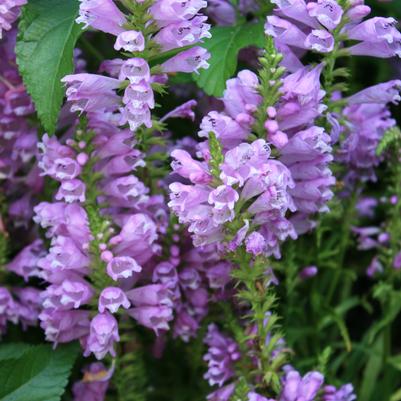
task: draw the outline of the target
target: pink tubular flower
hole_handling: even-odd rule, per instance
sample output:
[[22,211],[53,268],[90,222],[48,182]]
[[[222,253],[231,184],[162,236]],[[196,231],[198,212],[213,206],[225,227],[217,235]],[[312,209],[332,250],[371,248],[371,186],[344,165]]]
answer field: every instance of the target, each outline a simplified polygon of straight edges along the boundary
[[103,364],[99,362],[95,362],[84,368],[83,372],[84,376],[82,380],[74,384],[72,389],[74,397],[74,401],[104,401],[109,382],[110,377],[110,373],[106,369],[106,368]]
[[97,359],[103,359],[106,354],[109,353],[115,357],[114,342],[119,341],[118,324],[115,318],[107,312],[96,315],[90,323],[90,332],[86,342],[86,346],[84,354],[86,357],[91,353],[93,353]]
[[89,112],[94,111],[98,112],[103,110],[106,111],[112,111],[117,109],[120,99],[114,91],[120,86],[120,81],[116,79],[94,74],[84,74],[67,75],[61,81],[66,84],[67,88],[66,95],[67,95],[67,99],[73,103],[71,111]]
[[199,12],[199,10],[207,6],[207,2],[203,0],[187,0],[183,2],[178,0],[156,0],[149,10],[151,14],[159,26],[161,27],[177,22],[191,19],[193,17]]
[[141,32],[135,31],[125,31],[118,34],[114,47],[118,51],[122,49],[130,52],[143,51],[145,47],[145,40]]
[[182,52],[166,61],[161,65],[163,72],[168,73],[180,72],[191,73],[197,73],[200,68],[208,69],[209,65],[206,61],[211,57],[207,50],[201,47],[196,46],[187,50],[182,51]]
[[124,14],[120,11],[112,0],[80,0],[79,16],[76,20],[77,24],[84,23],[84,29],[90,26],[95,29],[97,29],[110,34],[117,35],[124,31],[123,25],[126,21]]
[[221,388],[234,374],[234,364],[240,357],[238,345],[230,338],[221,333],[215,324],[210,324],[208,327],[208,331],[204,341],[208,345],[208,350],[203,359],[208,363],[208,371],[204,376],[208,381],[211,386],[216,384]]
[[167,330],[169,329],[169,324],[167,323],[173,319],[172,310],[170,307],[165,306],[141,306],[134,308],[128,310],[128,314],[136,320],[142,325],[153,330],[158,335],[160,331]]
[[145,59],[139,58],[130,58],[122,63],[120,72],[119,76],[119,80],[123,80],[127,78],[131,83],[136,84],[142,81],[149,82],[150,80],[150,69],[148,64]]
[[316,29],[318,30],[312,30],[310,34],[306,37],[305,42],[305,46],[310,49],[323,53],[328,53],[332,51],[334,47],[334,37],[328,31],[322,30]]
[[311,2],[307,4],[307,8],[310,16],[316,18],[326,29],[332,30],[336,28],[341,21],[343,15],[343,11],[340,5],[334,0],[318,0],[317,3]]
[[7,31],[10,30],[13,23],[18,18],[21,6],[26,4],[28,0],[3,0],[0,5],[0,39],[2,38],[3,30]]
[[195,183],[207,183],[211,181],[211,177],[208,171],[207,166],[203,163],[193,160],[189,153],[183,150],[177,150],[172,151],[171,155],[174,159],[172,166],[173,170],[184,177],[189,179]]
[[205,23],[208,17],[202,16],[196,16],[190,20],[186,20],[170,24],[160,30],[154,37],[154,41],[160,45],[164,51],[170,50],[176,48],[187,46],[198,42],[205,38],[210,38],[211,36],[209,31],[210,25]]
[[130,303],[128,300],[126,295],[121,288],[117,287],[107,287],[103,289],[99,297],[99,304],[98,308],[100,313],[104,313],[106,309],[112,313],[116,313],[121,306],[126,309],[130,307]]
[[142,269],[134,259],[128,256],[119,256],[114,258],[107,264],[107,272],[110,277],[114,280],[131,277],[135,273],[139,273]]
[[269,35],[277,39],[280,43],[301,48],[305,48],[305,41],[306,37],[305,33],[300,30],[296,25],[284,19],[280,18],[276,16],[268,16],[264,27],[266,35]]

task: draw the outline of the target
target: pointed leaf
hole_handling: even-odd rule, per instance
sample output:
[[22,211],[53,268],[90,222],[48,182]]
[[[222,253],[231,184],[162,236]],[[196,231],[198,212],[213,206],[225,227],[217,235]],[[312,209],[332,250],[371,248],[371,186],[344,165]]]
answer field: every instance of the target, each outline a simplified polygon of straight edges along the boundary
[[23,7],[19,28],[19,34],[16,47],[17,62],[25,85],[34,102],[39,117],[45,129],[52,134],[55,130],[58,116],[64,96],[64,89],[60,81],[62,77],[73,72],[73,50],[76,42],[82,30],[75,22],[79,7],[79,0],[29,0],[28,4]]
[[193,74],[194,79],[199,87],[203,89],[208,95],[217,96],[221,96],[225,88],[226,80],[233,76],[236,71],[238,59],[238,53],[241,49],[252,45],[260,47],[264,47],[265,38],[263,24],[248,24],[250,23],[236,26],[225,27],[216,27],[211,29],[212,37],[206,41],[202,46],[210,52],[211,56],[208,61],[210,65],[208,69],[200,71],[199,75]]

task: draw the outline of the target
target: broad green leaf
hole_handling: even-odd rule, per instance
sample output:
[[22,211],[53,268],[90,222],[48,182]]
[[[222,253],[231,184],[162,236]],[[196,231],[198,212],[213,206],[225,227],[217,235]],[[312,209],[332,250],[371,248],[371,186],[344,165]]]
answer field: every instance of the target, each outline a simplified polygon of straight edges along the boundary
[[43,345],[33,346],[29,348],[24,347],[24,352],[20,353],[15,357],[10,352],[12,346],[7,345],[6,351],[2,351],[4,346],[0,346],[0,355],[7,355],[11,358],[0,360],[0,401],[59,401],[68,382],[68,378],[78,352],[79,348],[76,343],[60,346],[54,351],[50,345]]
[[232,27],[216,27],[211,29],[212,37],[204,42],[202,46],[210,52],[211,56],[209,60],[210,67],[206,70],[200,70],[199,75],[193,74],[193,77],[199,87],[203,89],[208,95],[221,96],[225,88],[226,80],[233,76],[236,71],[238,58],[238,52],[243,48],[253,45],[260,47],[264,46],[265,37],[263,28],[263,24],[244,24]]
[[76,42],[82,30],[75,22],[79,7],[79,0],[29,0],[28,4],[23,7],[19,28],[19,34],[16,47],[17,62],[25,85],[34,102],[38,115],[45,130],[52,134],[55,130],[58,116],[64,96],[64,89],[60,81],[64,76],[73,72],[73,50]]
[[31,348],[31,344],[21,343],[8,343],[6,344],[2,344],[0,347],[0,367],[1,365],[1,361],[11,359],[16,359],[20,358],[23,354]]

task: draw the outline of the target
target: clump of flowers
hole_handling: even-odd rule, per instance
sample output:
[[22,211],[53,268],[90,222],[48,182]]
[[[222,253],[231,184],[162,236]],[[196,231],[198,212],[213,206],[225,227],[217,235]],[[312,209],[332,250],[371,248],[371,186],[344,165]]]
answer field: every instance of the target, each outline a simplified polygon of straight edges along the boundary
[[[67,349],[65,343],[79,342],[85,364],[71,390],[74,401],[115,399],[127,401],[164,398],[200,398],[212,401],[354,401],[359,390],[364,397],[380,394],[371,386],[386,376],[383,398],[397,399],[395,374],[397,345],[392,337],[400,308],[401,232],[401,133],[392,107],[400,102],[401,81],[397,77],[368,87],[354,70],[364,55],[384,59],[401,56],[401,35],[392,17],[369,17],[371,10],[362,0],[273,0],[264,4],[252,1],[198,0],[80,0],[73,18],[84,33],[81,49],[69,50],[76,66],[56,84],[65,90],[66,100],[54,133],[41,128],[42,111],[30,83],[13,48],[24,38],[13,26],[23,7],[20,30],[31,29],[43,7],[26,1],[4,0],[0,10],[0,120],[0,334],[8,341],[7,325],[20,323],[24,331],[35,325],[55,349]],[[370,367],[380,359],[383,373]],[[363,334],[357,322],[361,315]]]

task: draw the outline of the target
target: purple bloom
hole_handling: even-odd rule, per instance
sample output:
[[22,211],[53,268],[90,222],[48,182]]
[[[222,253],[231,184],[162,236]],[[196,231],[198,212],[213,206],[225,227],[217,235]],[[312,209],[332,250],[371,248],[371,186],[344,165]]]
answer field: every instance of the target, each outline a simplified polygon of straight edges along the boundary
[[318,26],[318,23],[316,19],[311,17],[308,12],[307,6],[305,0],[272,0],[272,3],[276,4],[279,12],[285,16],[294,20],[302,23],[313,28]]
[[175,160],[173,161],[172,166],[173,170],[182,176],[189,179],[194,183],[204,184],[211,181],[211,177],[208,171],[207,164],[203,163],[193,160],[190,154],[186,151],[177,149],[172,152],[171,155]]
[[31,277],[40,277],[40,270],[38,267],[38,262],[41,257],[44,253],[43,244],[41,240],[35,240],[33,243],[27,246],[20,251],[6,266],[7,270],[11,271],[16,274],[24,278],[25,282]]
[[28,0],[4,0],[0,5],[0,40],[3,34],[3,30],[8,31],[10,30],[14,21],[18,18],[21,6],[26,4]]
[[233,118],[238,124],[243,125],[248,123],[252,123],[253,119],[249,119],[249,115],[253,113],[262,100],[258,90],[259,81],[257,75],[248,70],[243,70],[238,73],[237,77],[227,80],[225,90],[222,98],[225,108],[225,112]]
[[75,179],[69,179],[62,181],[61,185],[55,197],[56,200],[63,200],[67,203],[76,202],[85,202],[86,196],[85,198],[85,193],[86,189],[85,185],[81,180]]
[[128,298],[134,306],[160,306],[158,305],[172,306],[171,292],[169,290],[166,286],[159,284],[154,284],[152,285],[148,285],[130,290],[126,294]]
[[205,23],[208,18],[204,16],[196,16],[192,19],[173,23],[166,26],[159,31],[154,37],[154,41],[160,45],[165,52],[172,49],[191,45],[200,41],[204,38],[210,38],[211,36],[209,31],[210,25]]
[[305,42],[305,46],[310,49],[323,53],[327,53],[331,52],[334,48],[334,37],[328,32],[324,30],[316,29],[311,31],[311,33],[306,37]]
[[77,24],[84,23],[84,29],[90,26],[95,29],[97,29],[110,34],[117,35],[125,30],[121,27],[126,23],[126,19],[123,13],[118,8],[112,0],[80,0],[79,16],[76,20]]
[[248,393],[248,401],[275,401],[271,399],[268,399],[265,397],[261,395],[256,393],[257,392],[251,391],[253,392]]
[[279,43],[300,48],[306,48],[305,43],[306,37],[305,33],[300,30],[296,25],[282,18],[275,16],[268,16],[264,28],[266,34],[271,36],[275,38]]
[[112,111],[116,109],[120,101],[120,97],[114,92],[120,86],[120,81],[116,79],[94,74],[76,74],[74,75],[67,75],[61,81],[66,84],[67,88],[66,94],[68,101],[72,102],[71,111],[89,112],[94,111],[98,112],[103,110],[106,111]]
[[148,64],[145,59],[139,58],[130,58],[122,63],[121,68],[119,76],[119,80],[121,81],[127,78],[131,83],[136,84],[142,81],[149,82],[150,80],[150,69]]
[[399,252],[399,254],[398,252],[394,258],[393,263],[393,268],[397,270],[401,269],[401,252]]
[[304,280],[315,276],[318,272],[318,268],[315,266],[307,266],[302,269],[299,274],[299,277]]
[[332,30],[336,28],[341,21],[343,15],[343,11],[340,5],[334,0],[318,0],[317,3],[311,2],[307,3],[307,8],[310,16],[316,18],[326,29]]
[[231,25],[235,24],[236,18],[236,13],[235,9],[232,5],[228,0],[209,0],[207,3],[207,7],[206,11],[208,15],[216,24],[221,25]]
[[99,304],[98,308],[100,313],[104,313],[106,309],[112,313],[116,313],[120,307],[127,309],[131,306],[125,293],[118,287],[107,287],[103,289],[99,297]]
[[232,383],[220,388],[207,396],[207,400],[210,401],[229,401],[235,390],[235,385],[236,384]]
[[135,31],[125,31],[118,34],[114,47],[118,51],[122,49],[126,51],[131,52],[143,51],[145,47],[145,40],[141,32]]
[[373,277],[377,274],[381,274],[384,270],[383,266],[379,260],[378,257],[374,257],[366,270],[366,272],[367,276],[372,278]]
[[89,285],[82,279],[70,277],[70,279],[66,278],[61,283],[49,285],[42,295],[44,299],[43,304],[44,308],[54,308],[60,310],[76,309],[89,302],[89,301],[93,295],[93,291]]
[[150,13],[156,21],[159,26],[162,27],[176,22],[188,20],[195,16],[199,11],[201,9],[207,6],[207,2],[202,0],[188,0],[183,2],[176,0],[156,0],[150,9]]
[[323,375],[318,372],[309,372],[302,378],[297,371],[293,370],[287,373],[284,377],[283,382],[282,392],[279,401],[314,401],[316,395],[323,383],[324,379]]
[[193,73],[193,72],[197,73],[200,68],[208,69],[209,65],[206,61],[211,57],[207,50],[201,47],[196,46],[186,50],[182,51],[182,52],[166,61],[161,66],[164,73],[171,73],[178,72]]
[[46,340],[56,343],[64,343],[72,341],[76,339],[81,339],[89,333],[89,328],[90,324],[88,311],[81,310],[63,311],[59,311],[51,309],[47,310],[43,310],[39,316],[41,323],[41,327],[45,330]]
[[74,401],[104,401],[109,382],[109,376],[108,372],[103,364],[99,362],[97,362],[89,365],[83,370],[84,376],[82,380],[74,384],[72,389],[74,397]]
[[98,360],[103,359],[108,352],[115,357],[114,342],[119,341],[118,324],[115,318],[109,313],[105,312],[97,315],[93,318],[90,324],[90,330],[89,335],[86,341],[86,345],[84,355],[87,356],[92,352]]
[[136,320],[142,325],[153,330],[158,336],[160,331],[169,330],[169,324],[167,323],[173,319],[172,310],[170,307],[161,305],[163,306],[141,306],[134,308],[128,310],[128,314]]
[[222,334],[214,324],[210,324],[208,327],[208,332],[204,341],[208,347],[208,352],[205,354],[204,359],[208,364],[208,371],[204,376],[208,381],[211,386],[216,384],[220,387],[234,375],[234,362],[237,361],[240,357],[238,346],[232,339]]
[[122,279],[131,277],[134,273],[139,273],[142,269],[134,259],[128,256],[117,256],[110,261],[107,266],[107,274],[114,280]]
[[197,106],[197,101],[195,100],[189,100],[171,111],[161,118],[160,121],[165,121],[170,118],[190,118],[193,122],[195,118],[195,114],[192,109]]
[[324,394],[322,398],[324,401],[352,401],[356,400],[356,396],[354,393],[354,389],[352,385],[353,384],[346,384],[337,389],[333,386],[326,386],[323,388],[324,392]]
[[266,249],[266,243],[265,239],[262,234],[261,234],[257,232],[252,232],[246,239],[245,244],[246,242],[246,248],[247,252],[252,254],[256,256],[264,253]]
[[353,26],[346,32],[349,39],[370,42],[386,42],[391,44],[400,40],[401,38],[401,34],[396,28],[397,21],[393,18],[373,17],[355,26]]
[[401,99],[400,93],[401,87],[401,80],[393,80],[387,82],[372,86],[365,89],[347,98],[347,102],[349,105],[358,104],[366,104],[370,103],[379,104],[386,104],[390,103],[397,104]]
[[378,205],[378,201],[376,198],[372,197],[363,197],[358,200],[358,201],[356,205],[357,213],[358,211],[359,216],[373,218],[375,214],[375,210],[374,210],[377,206]]
[[395,121],[390,118],[390,113],[385,105],[379,104],[356,104],[344,108],[344,114],[349,122],[345,139],[341,145],[338,157],[342,162],[347,164],[350,170],[345,179],[348,185],[350,185],[357,180],[368,181],[368,180],[375,181],[376,177],[374,169],[380,162],[380,158],[376,154],[376,149],[385,131],[394,126]]

